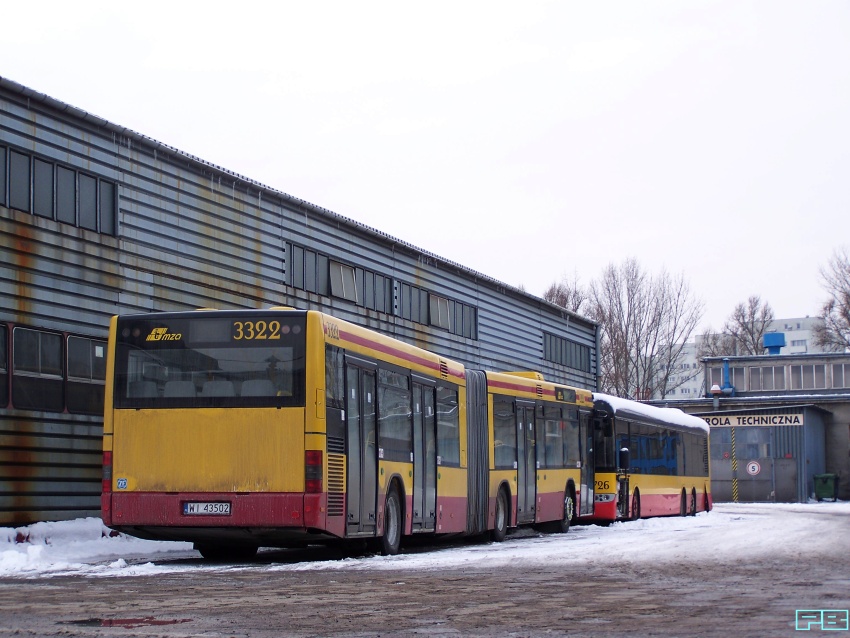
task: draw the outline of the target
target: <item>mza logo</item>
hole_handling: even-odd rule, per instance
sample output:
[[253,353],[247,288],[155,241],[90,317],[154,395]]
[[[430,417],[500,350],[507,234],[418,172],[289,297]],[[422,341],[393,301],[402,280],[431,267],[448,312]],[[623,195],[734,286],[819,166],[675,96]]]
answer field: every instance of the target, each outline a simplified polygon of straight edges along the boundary
[[156,328],[152,329],[151,333],[146,337],[146,341],[173,341],[182,339],[182,333],[168,333],[168,328],[163,327],[161,328]]
[[809,631],[813,630],[828,631],[847,631],[850,627],[850,610],[796,610],[796,624],[795,629],[798,631]]

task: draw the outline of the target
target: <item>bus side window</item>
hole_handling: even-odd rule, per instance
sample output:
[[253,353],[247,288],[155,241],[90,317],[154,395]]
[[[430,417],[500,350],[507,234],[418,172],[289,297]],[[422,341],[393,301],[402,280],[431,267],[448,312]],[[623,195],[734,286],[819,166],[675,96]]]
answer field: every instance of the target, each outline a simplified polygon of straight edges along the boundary
[[326,349],[325,366],[326,424],[327,436],[343,442],[345,437],[345,413],[344,409],[345,393],[345,383],[343,350],[337,347],[328,345]]

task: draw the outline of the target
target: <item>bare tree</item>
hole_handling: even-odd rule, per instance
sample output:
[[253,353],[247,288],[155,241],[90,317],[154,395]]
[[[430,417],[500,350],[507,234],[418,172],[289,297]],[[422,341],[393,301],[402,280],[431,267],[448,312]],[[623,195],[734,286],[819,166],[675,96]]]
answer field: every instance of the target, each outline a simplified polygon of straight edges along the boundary
[[746,303],[739,303],[725,323],[723,331],[730,336],[735,351],[724,353],[730,355],[760,355],[764,353],[763,337],[769,326],[775,319],[774,311],[766,301],[762,302],[760,296],[751,294]]
[[572,279],[568,279],[565,275],[560,282],[552,283],[544,293],[543,298],[552,303],[578,314],[586,314],[588,303],[588,292],[581,284],[577,272],[574,272]]
[[839,352],[850,351],[850,254],[846,248],[842,248],[835,251],[829,261],[827,266],[820,269],[823,285],[830,297],[823,305],[820,316],[822,323],[818,323],[814,329],[814,342],[828,351]]
[[662,297],[662,313],[659,327],[661,334],[661,352],[657,358],[656,385],[653,389],[657,396],[664,397],[672,390],[677,389],[689,381],[698,374],[698,368],[687,374],[680,374],[683,353],[687,343],[702,318],[704,308],[702,303],[691,294],[690,287],[682,274],[677,278],[670,278],[665,272],[655,282]]
[[775,318],[774,311],[766,301],[762,301],[758,295],[751,295],[746,302],[739,303],[728,318],[720,332],[715,332],[709,329],[699,338],[698,358],[709,357],[748,355],[759,355],[764,352],[763,339],[768,328]]
[[730,334],[722,331],[716,333],[710,328],[703,334],[698,337],[697,357],[701,359],[705,357],[714,357],[735,355],[736,347],[734,339]]
[[629,258],[619,266],[609,265],[600,279],[591,283],[589,315],[601,325],[601,351],[599,355],[603,391],[630,398],[647,399],[654,395],[663,395],[687,381],[677,375],[685,343],[693,332],[702,316],[703,308],[702,302],[694,298],[683,276],[672,278],[664,271],[655,278],[643,271],[635,259]]

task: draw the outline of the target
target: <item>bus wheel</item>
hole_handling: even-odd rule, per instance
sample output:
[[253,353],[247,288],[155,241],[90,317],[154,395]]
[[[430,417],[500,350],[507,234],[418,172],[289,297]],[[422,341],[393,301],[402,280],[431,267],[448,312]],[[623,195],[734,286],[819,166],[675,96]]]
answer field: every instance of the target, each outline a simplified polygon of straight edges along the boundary
[[640,492],[636,489],[633,494],[631,513],[631,520],[639,520],[641,517]]
[[381,539],[381,552],[383,556],[395,555],[399,552],[402,532],[402,527],[401,504],[396,485],[394,483],[388,491],[385,508],[384,533]]
[[495,542],[501,542],[505,539],[507,531],[508,512],[507,497],[506,493],[504,489],[500,489],[497,496],[496,505],[494,528],[491,532],[491,539]]
[[698,504],[697,503],[697,494],[695,488],[692,488],[691,499],[691,516],[696,516]]
[[680,505],[680,516],[686,516],[688,512],[687,507],[687,498],[686,493],[684,487],[681,492]]
[[212,561],[238,561],[249,560],[255,557],[259,548],[252,545],[222,545],[214,544],[208,545],[200,544],[195,544],[194,548],[201,554],[204,559]]
[[575,515],[575,500],[571,492],[568,488],[565,492],[563,518],[555,523],[556,527],[555,529],[557,533],[567,533],[569,530],[571,522]]

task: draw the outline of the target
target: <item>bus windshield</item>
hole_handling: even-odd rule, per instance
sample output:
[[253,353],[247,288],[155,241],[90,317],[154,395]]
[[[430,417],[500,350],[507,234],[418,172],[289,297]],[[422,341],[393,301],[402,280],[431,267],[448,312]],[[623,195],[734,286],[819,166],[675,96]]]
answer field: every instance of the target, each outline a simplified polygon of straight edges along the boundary
[[304,316],[219,313],[213,315],[159,315],[155,318],[143,315],[120,317],[117,329],[114,400],[115,408],[274,407],[304,406],[305,348],[306,322]]

